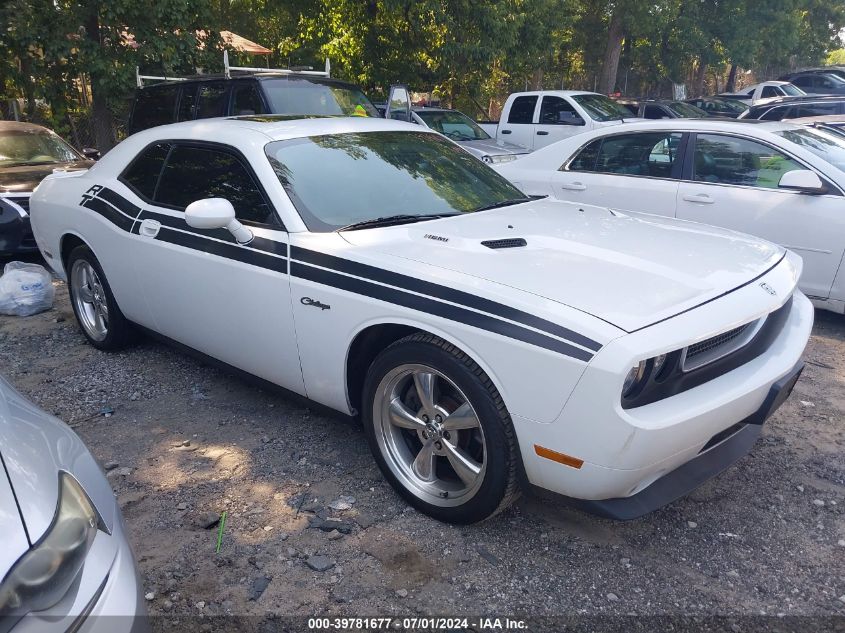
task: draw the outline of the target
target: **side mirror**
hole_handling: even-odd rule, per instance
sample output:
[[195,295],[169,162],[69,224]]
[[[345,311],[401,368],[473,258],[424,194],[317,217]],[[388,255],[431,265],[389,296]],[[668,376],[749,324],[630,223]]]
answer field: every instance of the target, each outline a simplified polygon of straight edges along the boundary
[[225,228],[233,235],[239,244],[248,244],[254,237],[252,231],[236,220],[234,208],[230,202],[223,198],[207,198],[190,203],[185,210],[185,219],[187,224],[193,228],[211,230]]
[[98,160],[101,156],[100,152],[97,148],[87,147],[82,149],[82,155],[91,160]]
[[384,116],[389,119],[393,119],[411,122],[411,100],[409,91],[407,87],[403,85],[395,85],[391,86]]
[[783,174],[778,185],[779,188],[797,191],[801,193],[812,195],[819,195],[827,193],[828,189],[819,176],[814,172],[810,170],[792,170]]

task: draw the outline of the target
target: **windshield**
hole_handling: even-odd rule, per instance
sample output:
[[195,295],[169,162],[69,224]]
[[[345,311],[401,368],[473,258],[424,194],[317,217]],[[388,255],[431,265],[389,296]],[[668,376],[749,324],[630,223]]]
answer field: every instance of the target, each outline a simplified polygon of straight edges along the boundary
[[779,87],[784,91],[786,95],[791,96],[801,96],[806,94],[804,91],[797,87],[792,84],[784,84]]
[[0,134],[0,167],[7,167],[56,163],[63,163],[83,160],[80,155],[57,135],[45,129],[34,128],[22,130],[6,131]]
[[775,133],[787,140],[817,155],[839,169],[845,172],[845,139],[832,133],[816,129],[804,128],[783,130]]
[[705,111],[693,105],[682,102],[672,102],[665,104],[667,108],[679,117],[684,118],[700,118],[708,116]]
[[387,216],[402,215],[414,216],[464,213],[516,199],[525,199],[524,195],[506,180],[479,160],[444,138],[429,132],[395,132],[391,131],[326,135],[272,142],[264,148],[269,161],[309,230],[317,232],[327,232],[355,223]]
[[631,111],[603,95],[595,94],[572,95],[573,100],[584,109],[593,120],[602,121],[616,120],[628,117],[633,117]]
[[492,138],[485,131],[467,116],[457,111],[419,110],[414,112],[427,126],[456,141],[485,140]]
[[280,79],[266,80],[262,81],[272,114],[297,115],[319,115],[379,117],[379,113],[365,95],[357,88],[340,84],[320,83],[302,79]]

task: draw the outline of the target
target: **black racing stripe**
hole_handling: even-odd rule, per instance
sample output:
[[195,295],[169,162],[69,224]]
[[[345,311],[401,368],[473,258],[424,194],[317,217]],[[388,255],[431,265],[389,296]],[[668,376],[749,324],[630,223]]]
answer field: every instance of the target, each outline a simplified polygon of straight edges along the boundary
[[211,254],[282,273],[287,273],[287,260],[236,245],[214,241],[192,233],[184,233],[163,226],[156,239]]
[[[158,221],[164,226],[211,238],[216,238],[236,245],[235,237],[226,229],[199,229],[189,226],[183,217],[177,217],[150,210],[143,209],[138,219],[142,221],[146,219],[150,219]],[[285,257],[287,256],[287,244],[262,237],[256,236],[246,247]]]
[[110,189],[104,187],[96,194],[124,213],[134,218],[138,215],[140,208]]
[[521,326],[470,310],[392,288],[295,262],[291,262],[291,274],[297,277],[350,292],[462,323],[543,348],[584,361],[588,361],[594,356],[590,352]]
[[502,317],[565,339],[594,351],[601,349],[601,344],[587,337],[555,323],[509,306],[455,289],[330,255],[313,251],[292,245],[291,250],[291,258],[323,267],[366,278],[455,303]]
[[125,231],[130,231],[135,220],[128,217],[116,210],[103,200],[95,198],[89,198],[81,202],[83,206],[97,213],[120,228]]

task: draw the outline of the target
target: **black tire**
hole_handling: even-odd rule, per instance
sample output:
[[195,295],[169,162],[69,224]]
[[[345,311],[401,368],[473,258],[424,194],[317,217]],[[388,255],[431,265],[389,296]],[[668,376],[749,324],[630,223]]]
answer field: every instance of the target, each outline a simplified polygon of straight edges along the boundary
[[[91,345],[103,351],[115,351],[120,350],[136,342],[139,337],[138,330],[120,311],[102,267],[91,249],[85,245],[79,245],[73,249],[68,257],[65,268],[68,280],[68,289],[71,300],[71,304],[78,323],[83,334]],[[108,312],[108,328],[104,339],[98,340],[91,335],[83,324],[75,296],[76,289],[74,285],[72,272],[77,262],[87,262],[94,270],[99,278]]]
[[[519,450],[511,419],[502,399],[491,380],[473,360],[458,348],[431,334],[417,332],[394,343],[380,353],[369,367],[363,389],[362,406],[362,421],[372,453],[385,478],[406,501],[418,510],[440,521],[458,524],[469,524],[488,519],[503,511],[519,498],[521,492],[519,484]],[[481,483],[472,497],[458,505],[445,507],[425,501],[393,473],[376,437],[380,427],[374,416],[376,398],[380,404],[385,396],[377,392],[388,374],[407,364],[420,364],[435,369],[460,389],[474,410],[483,431],[486,467],[481,475]]]

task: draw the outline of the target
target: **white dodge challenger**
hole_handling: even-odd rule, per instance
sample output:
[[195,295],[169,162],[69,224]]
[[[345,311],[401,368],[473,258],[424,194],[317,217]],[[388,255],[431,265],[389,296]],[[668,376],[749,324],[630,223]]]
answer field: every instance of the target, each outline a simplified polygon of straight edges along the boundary
[[441,520],[469,524],[505,509],[528,484],[557,493],[584,508],[608,517],[634,518],[678,498],[746,454],[760,433],[761,425],[789,394],[803,367],[800,359],[812,328],[813,308],[797,288],[801,258],[775,245],[733,232],[666,218],[614,212],[594,206],[528,199],[503,178],[449,140],[411,124],[376,119],[243,117],[162,126],[129,137],[89,170],[49,176],[31,199],[33,231],[45,260],[68,281],[72,305],[84,334],[95,347],[109,351],[129,344],[138,331],[148,331],[345,414],[360,415],[375,459],[387,480],[416,508]]

